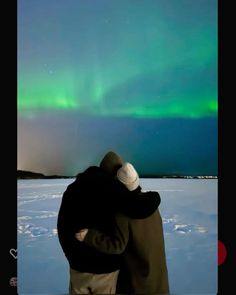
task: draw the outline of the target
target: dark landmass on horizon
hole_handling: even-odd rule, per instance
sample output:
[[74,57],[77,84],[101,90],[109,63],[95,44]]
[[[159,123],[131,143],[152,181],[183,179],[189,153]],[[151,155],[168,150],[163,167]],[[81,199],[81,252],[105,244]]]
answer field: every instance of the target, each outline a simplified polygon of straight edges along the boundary
[[76,176],[71,176],[55,175],[43,175],[45,174],[29,171],[21,170],[17,170],[17,179],[49,179],[66,178],[73,178]]
[[[30,171],[21,170],[17,170],[17,179],[50,179],[67,178],[67,179],[71,178],[75,178],[76,176],[77,175],[73,176],[53,175],[44,175],[43,173],[39,173]],[[195,178],[200,179],[204,178],[209,179],[213,179],[218,178],[217,176],[213,175],[214,176],[208,175],[201,175],[197,176],[187,175],[161,175],[155,174],[157,175],[149,174],[151,175],[145,174],[147,175],[140,175],[140,178],[181,178],[188,179]]]

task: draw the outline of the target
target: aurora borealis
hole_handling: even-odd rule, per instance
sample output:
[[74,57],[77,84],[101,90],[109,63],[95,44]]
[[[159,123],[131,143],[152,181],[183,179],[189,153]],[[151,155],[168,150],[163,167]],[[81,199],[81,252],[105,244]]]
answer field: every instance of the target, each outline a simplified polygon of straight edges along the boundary
[[133,162],[140,173],[152,174],[217,175],[217,23],[217,0],[136,0],[100,0],[96,1],[70,0],[18,0],[18,7],[18,169],[31,170],[47,174],[54,173],[72,175],[92,164],[97,164],[106,151],[111,149],[117,151],[128,161]]

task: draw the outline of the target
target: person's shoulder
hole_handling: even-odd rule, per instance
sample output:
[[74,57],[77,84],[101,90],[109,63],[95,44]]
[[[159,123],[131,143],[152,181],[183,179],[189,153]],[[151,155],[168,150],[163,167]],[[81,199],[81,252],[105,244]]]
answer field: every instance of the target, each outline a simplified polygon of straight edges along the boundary
[[114,178],[103,170],[102,168],[96,166],[92,166],[88,168],[79,176],[78,181],[79,184],[84,187],[84,186],[89,190],[96,190],[98,189],[104,191],[102,190],[110,189],[111,185],[113,188],[113,184]]
[[97,166],[91,166],[87,168],[86,168],[83,173],[80,173],[83,175],[97,173],[101,173],[101,168]]
[[79,173],[76,178],[76,182],[80,182],[84,180],[96,178],[103,174],[103,173],[100,167],[95,166],[91,166],[87,168],[83,171],[84,172]]

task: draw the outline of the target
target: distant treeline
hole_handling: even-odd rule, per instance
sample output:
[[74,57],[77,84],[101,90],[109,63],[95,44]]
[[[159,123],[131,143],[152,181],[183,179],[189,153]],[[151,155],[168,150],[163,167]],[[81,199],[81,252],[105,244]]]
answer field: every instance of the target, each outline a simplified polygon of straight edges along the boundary
[[215,179],[219,178],[217,176],[205,175],[194,176],[188,175],[155,175],[151,174],[153,175],[141,175],[140,178],[176,178],[193,179]]
[[[53,175],[45,175],[41,173],[38,173],[30,171],[21,170],[17,170],[17,179],[47,179],[66,178],[73,178],[77,176],[71,176]],[[201,178],[209,179],[213,179],[218,177],[216,176],[188,176],[170,175],[155,175],[152,174],[148,175],[140,175],[140,178],[175,178],[194,179],[203,179]]]
[[47,179],[64,178],[72,178],[75,176],[71,176],[54,175],[45,175],[41,173],[32,172],[32,171],[17,170],[17,179]]

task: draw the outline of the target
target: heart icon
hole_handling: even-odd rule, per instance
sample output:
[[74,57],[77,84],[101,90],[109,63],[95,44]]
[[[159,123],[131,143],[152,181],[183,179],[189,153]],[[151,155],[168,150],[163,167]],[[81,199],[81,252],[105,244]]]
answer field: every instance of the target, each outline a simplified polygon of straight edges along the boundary
[[17,250],[13,249],[10,249],[9,253],[13,256],[13,258],[17,259]]

